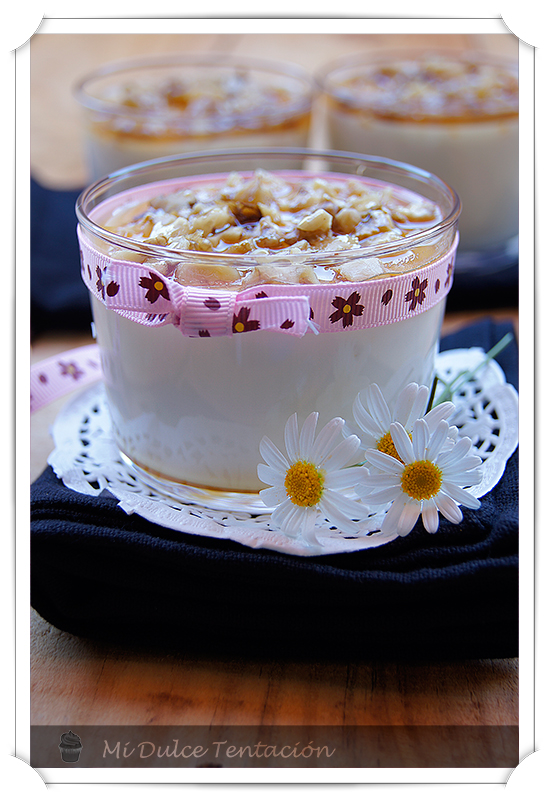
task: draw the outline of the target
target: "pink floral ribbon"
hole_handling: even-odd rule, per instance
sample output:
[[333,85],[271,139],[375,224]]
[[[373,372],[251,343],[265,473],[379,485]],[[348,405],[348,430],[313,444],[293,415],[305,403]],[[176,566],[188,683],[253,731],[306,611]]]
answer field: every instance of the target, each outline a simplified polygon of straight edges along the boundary
[[32,413],[75,389],[102,378],[99,350],[97,343],[69,350],[32,365],[30,375],[30,409]]
[[92,295],[118,313],[143,325],[154,326],[173,324],[189,337],[224,336],[259,330],[275,330],[302,337],[311,326],[317,333],[376,327],[405,319],[424,312],[442,300],[451,289],[458,237],[445,255],[429,265],[398,276],[387,276],[358,283],[348,282],[307,285],[260,285],[236,293],[214,287],[205,289],[180,285],[146,264],[114,259],[100,252],[91,245],[83,230],[79,228],[82,278]]

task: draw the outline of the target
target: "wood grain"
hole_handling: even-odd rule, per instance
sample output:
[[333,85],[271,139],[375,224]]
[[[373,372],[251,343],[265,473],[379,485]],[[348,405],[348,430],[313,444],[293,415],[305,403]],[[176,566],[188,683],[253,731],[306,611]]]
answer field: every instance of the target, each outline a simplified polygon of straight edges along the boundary
[[31,724],[79,725],[397,725],[518,725],[518,675],[516,659],[445,662],[299,663],[282,661],[220,660],[170,656],[151,652],[132,651],[99,644],[61,632],[32,611],[32,641]]

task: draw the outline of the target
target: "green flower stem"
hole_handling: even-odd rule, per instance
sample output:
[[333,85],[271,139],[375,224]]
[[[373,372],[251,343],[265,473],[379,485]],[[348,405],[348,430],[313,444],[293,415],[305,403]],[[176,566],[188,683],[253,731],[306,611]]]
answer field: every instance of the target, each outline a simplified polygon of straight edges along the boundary
[[[465,370],[460,373],[449,384],[437,375],[436,379],[444,385],[445,389],[439,396],[434,405],[438,405],[444,402],[452,399],[454,393],[458,391],[462,385],[466,383],[470,380],[511,342],[514,337],[512,333],[507,333],[486,355],[485,357],[477,367],[469,371]],[[432,396],[434,396],[435,388],[434,383]],[[433,406],[429,402],[429,409]]]
[[429,412],[432,409],[436,390],[437,384],[439,380],[436,374],[433,381],[430,395],[426,409],[425,414]]

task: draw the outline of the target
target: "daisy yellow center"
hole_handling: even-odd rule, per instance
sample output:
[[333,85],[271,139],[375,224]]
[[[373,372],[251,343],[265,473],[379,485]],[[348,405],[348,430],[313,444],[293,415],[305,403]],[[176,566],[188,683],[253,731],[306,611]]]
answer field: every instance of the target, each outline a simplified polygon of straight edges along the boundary
[[439,467],[432,462],[425,460],[413,462],[405,466],[401,479],[401,485],[404,492],[415,500],[427,500],[435,496],[440,490],[442,483],[442,473]]
[[343,313],[348,314],[352,311],[351,307],[349,304],[345,304],[343,308]]
[[154,284],[154,288],[158,291],[160,291],[164,288],[164,284],[162,282],[158,281],[157,280]]
[[241,322],[237,322],[235,325],[235,331],[238,332],[243,332],[245,327],[243,323]]
[[387,432],[379,439],[376,445],[376,449],[395,458],[403,463],[396,449],[391,436],[390,432]]
[[296,461],[288,470],[286,474],[284,485],[291,502],[298,506],[307,507],[316,505],[322,497],[323,489],[323,477],[321,472],[311,463],[303,461]]

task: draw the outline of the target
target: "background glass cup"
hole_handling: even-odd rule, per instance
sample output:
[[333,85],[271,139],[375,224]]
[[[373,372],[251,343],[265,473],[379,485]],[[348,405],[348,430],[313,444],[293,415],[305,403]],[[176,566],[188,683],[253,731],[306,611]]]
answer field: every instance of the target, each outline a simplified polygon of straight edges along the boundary
[[[92,304],[115,440],[124,456],[142,471],[142,477],[154,477],[169,494],[175,484],[186,484],[207,491],[201,502],[224,493],[257,492],[264,485],[258,480],[259,444],[264,435],[281,444],[285,422],[295,411],[302,422],[312,411],[320,412],[319,426],[337,415],[353,421],[352,406],[357,393],[372,382],[377,382],[390,403],[409,381],[431,385],[446,298],[415,316],[365,329],[343,328],[317,334],[308,329],[302,338],[278,331],[262,330],[237,335],[206,338],[185,336],[176,326],[149,327],[128,319],[101,303],[91,286]],[[438,178],[416,168],[382,159],[330,152],[283,148],[278,150],[201,154],[163,159],[123,170],[95,183],[82,193],[77,204],[80,235],[99,252],[125,248],[130,267],[139,268],[146,257],[162,260],[163,248],[120,237],[102,227],[102,221],[132,194],[151,184],[151,197],[160,191],[159,182],[174,181],[184,185],[197,175],[217,176],[219,165],[231,161],[242,173],[285,165],[281,173],[299,181],[302,176],[344,177],[378,182],[422,195],[440,207],[443,219],[432,226],[396,241],[349,250],[285,254],[284,260],[332,266],[372,256],[382,257],[389,263],[409,248],[416,254],[411,268],[420,270],[448,254],[455,239],[460,206],[456,193]],[[163,255],[168,261],[195,262],[198,269],[208,261],[236,265],[244,272],[270,260],[281,263],[282,253],[266,256],[207,253],[169,250]],[[300,285],[300,293],[312,296],[320,286]],[[385,276],[385,289],[393,286],[397,278],[391,274]],[[332,284],[339,294],[346,290],[347,281]]]
[[[518,260],[519,168],[518,119],[518,63],[475,52],[451,53],[404,49],[342,59],[326,66],[315,76],[324,98],[329,144],[336,149],[377,155],[410,163],[436,174],[456,190],[462,202],[457,270],[475,269],[489,272],[516,264]],[[460,105],[453,111],[444,111],[437,80],[432,83],[430,100],[421,111],[423,90],[415,65],[427,63],[455,65],[477,65],[483,72],[463,75],[455,79],[454,92],[468,91],[477,103],[477,92],[485,92],[483,85],[485,71],[497,67],[508,76],[506,81],[513,91],[502,105],[487,114],[476,110],[461,114]],[[405,66],[399,79],[393,73],[396,65]],[[411,104],[417,105],[417,112],[411,113]],[[469,89],[472,79],[476,85]]]
[[80,80],[74,93],[83,110],[86,154],[92,180],[131,164],[175,154],[216,149],[272,147],[282,146],[299,147],[308,145],[314,85],[309,74],[297,65],[239,57],[206,55],[194,56],[169,55],[106,65]]

